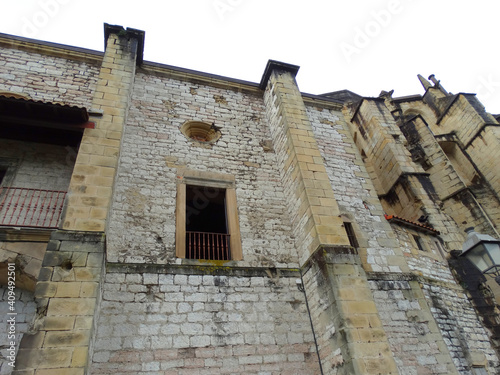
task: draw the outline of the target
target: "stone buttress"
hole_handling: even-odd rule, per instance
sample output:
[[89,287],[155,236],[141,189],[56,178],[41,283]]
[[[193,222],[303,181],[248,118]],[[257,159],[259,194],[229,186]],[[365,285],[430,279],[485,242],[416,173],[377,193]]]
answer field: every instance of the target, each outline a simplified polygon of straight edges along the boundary
[[[302,98],[295,81],[298,67],[270,60],[261,82],[261,88],[265,90],[264,98],[275,149],[282,168],[282,180],[287,198],[301,264],[303,268],[306,294],[320,294],[322,304],[326,306],[322,313],[312,315],[315,332],[322,332],[318,343],[323,373],[356,374],[398,374],[397,368],[380,321],[365,273],[360,263],[359,256],[351,250],[335,198]],[[323,335],[329,331],[330,335]]]
[[34,335],[25,335],[20,345],[14,374],[61,375],[79,375],[86,374],[91,353],[103,266],[105,245],[105,233],[123,129],[126,119],[131,89],[134,80],[136,61],[142,57],[143,32],[105,24],[106,48],[92,102],[93,120],[96,124],[95,129],[85,129],[70,184],[69,192],[61,229],[53,233],[48,245],[35,291],[37,310]]

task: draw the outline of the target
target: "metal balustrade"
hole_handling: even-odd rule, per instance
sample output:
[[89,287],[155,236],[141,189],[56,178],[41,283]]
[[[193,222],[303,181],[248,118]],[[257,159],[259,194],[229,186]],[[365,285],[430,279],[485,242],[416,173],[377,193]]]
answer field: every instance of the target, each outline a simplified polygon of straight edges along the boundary
[[230,247],[230,234],[202,232],[186,231],[186,258],[191,259],[218,260],[231,260]]
[[14,187],[2,187],[0,190],[0,226],[30,227],[43,228],[58,228],[66,193],[65,191],[46,190]]

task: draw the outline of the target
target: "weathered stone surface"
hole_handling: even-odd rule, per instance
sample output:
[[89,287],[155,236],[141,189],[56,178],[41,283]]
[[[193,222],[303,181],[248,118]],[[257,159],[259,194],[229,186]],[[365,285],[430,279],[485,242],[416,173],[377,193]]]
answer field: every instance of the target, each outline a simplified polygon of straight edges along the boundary
[[[249,93],[229,88],[213,87],[203,83],[194,83],[139,72],[135,78],[134,87],[117,178],[116,193],[114,197],[107,251],[107,260],[113,262],[166,264],[175,262],[175,238],[176,182],[178,171],[188,169],[195,171],[218,172],[233,176],[236,187],[236,197],[242,245],[244,252],[240,266],[297,267],[297,260],[291,231],[275,153],[263,153],[260,141],[271,138],[264,116],[263,100],[258,92]],[[195,118],[221,127],[222,137],[210,147],[184,137],[178,128],[186,121]],[[215,101],[212,95],[223,95],[227,104]],[[257,164],[248,166],[245,161]],[[197,94],[191,94],[193,86]]]
[[[472,94],[448,94],[438,83],[426,85],[424,97],[392,98],[392,93],[382,92],[379,98],[362,98],[354,94],[334,93],[324,96],[301,94],[294,80],[298,67],[278,62],[269,63],[260,86],[239,81],[143,62],[141,31],[106,25],[107,48],[104,54],[0,36],[0,91],[28,94],[31,99],[90,108],[95,128],[86,128],[78,150],[69,147],[6,139],[0,140],[0,171],[9,166],[1,185],[68,191],[61,230],[55,230],[45,250],[50,231],[10,228],[1,231],[0,269],[3,273],[8,262],[16,262],[16,288],[35,289],[35,296],[16,289],[16,374],[35,375],[132,373],[137,374],[318,374],[320,362],[325,374],[470,374],[474,366],[498,372],[498,355],[491,346],[500,327],[493,298],[488,297],[488,332],[481,324],[487,290],[470,305],[466,292],[454,277],[461,274],[454,261],[455,275],[448,265],[449,251],[462,248],[464,228],[473,225],[485,233],[495,234],[500,221],[500,172],[495,161],[500,155],[498,117],[487,113]],[[234,228],[243,252],[227,263],[175,258],[186,216],[177,187],[188,183],[231,190],[225,203],[230,227]],[[188,121],[203,121],[222,136],[212,144],[185,137],[179,128]],[[3,334],[7,333],[8,304],[3,304]],[[342,108],[338,99],[360,100]],[[2,287],[3,301],[9,298],[8,288]],[[1,363],[0,374],[12,372]]]
[[[126,364],[132,367],[149,357],[148,363],[164,370],[178,371],[188,366],[194,370],[226,371],[244,373],[250,371],[264,372],[271,366],[278,372],[285,372],[291,368],[302,374],[314,374],[318,372],[317,359],[303,294],[296,289],[295,278],[280,278],[274,281],[266,277],[241,277],[186,275],[182,277],[162,274],[157,282],[148,284],[146,293],[134,289],[153,275],[147,274],[108,274],[105,282],[92,367],[95,374],[103,374]],[[128,280],[126,291],[120,291],[125,275]],[[167,291],[175,288],[183,292],[175,293]]]

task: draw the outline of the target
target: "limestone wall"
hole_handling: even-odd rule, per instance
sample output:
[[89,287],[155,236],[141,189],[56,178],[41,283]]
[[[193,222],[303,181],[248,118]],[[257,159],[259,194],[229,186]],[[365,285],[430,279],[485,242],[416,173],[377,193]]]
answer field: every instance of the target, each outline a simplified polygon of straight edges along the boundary
[[[136,75],[131,105],[122,146],[108,239],[108,261],[136,263],[173,263],[175,255],[175,224],[177,175],[179,170],[186,169],[229,174],[235,176],[236,195],[243,252],[242,266],[294,267],[298,264],[283,195],[275,153],[262,146],[270,137],[266,122],[262,119],[263,103],[258,93],[245,93],[235,89],[214,87],[199,83],[193,83],[141,72]],[[186,138],[178,129],[188,120],[203,121],[221,128],[221,137],[214,145],[207,145]]]
[[9,174],[5,179],[4,186],[8,186],[54,190],[67,191],[73,169],[75,159],[77,150],[68,146],[67,147],[61,146],[19,141],[14,140],[0,139],[0,166],[7,165]]
[[[11,374],[14,368],[8,364],[12,361],[7,358],[9,355],[10,341],[15,343],[15,351],[17,354],[22,337],[26,335],[30,328],[36,310],[36,306],[33,293],[23,290],[17,289],[15,292],[15,302],[14,307],[17,314],[14,316],[8,314],[10,305],[7,303],[8,299],[8,288],[2,285],[0,289],[0,295],[2,303],[0,303],[0,352],[0,375],[6,375]],[[7,320],[13,317],[15,318],[15,339],[8,337],[13,333],[9,330],[11,326]]]
[[431,373],[436,374],[457,374],[456,370],[443,342],[440,337],[440,332],[429,311],[426,307],[425,299],[417,284],[406,281],[381,281],[369,281],[379,313],[400,373],[405,374]]
[[491,373],[495,373],[499,371],[499,362],[494,350],[492,349],[489,337],[485,329],[479,321],[475,312],[468,299],[461,288],[427,284],[423,284],[423,290],[424,294],[450,353],[451,353],[456,368],[462,373],[466,373],[470,370],[471,366],[478,366],[483,365],[490,369]]
[[[454,285],[445,286],[434,282],[428,283],[420,283],[413,281],[380,281],[370,281],[370,283],[381,318],[401,374],[411,374],[429,371],[435,374],[473,374],[472,367],[486,366],[492,374],[497,372],[498,361],[489,341],[488,335],[478,320],[470,303],[458,286]],[[424,307],[430,305],[430,312]]]
[[[437,236],[425,234],[419,231],[411,230],[395,225],[392,227],[397,236],[398,241],[408,263],[409,269],[416,274],[431,278],[437,281],[447,282],[455,284],[455,280],[451,272],[447,262],[448,252],[442,245],[437,244],[441,242]],[[418,249],[414,239],[412,239],[412,235],[417,235],[420,239],[421,243],[424,248],[424,251]]]
[[95,61],[85,61],[47,55],[20,49],[16,49],[16,43],[12,42],[12,48],[3,48],[0,41],[0,54],[2,58],[0,62],[0,92],[5,91],[25,94],[34,100],[62,103],[75,106],[90,108],[92,94],[96,85],[99,68]]
[[394,272],[400,272],[407,269],[401,253],[397,248],[397,244],[394,240],[394,235],[384,217],[384,213],[375,189],[362,161],[359,152],[353,144],[351,136],[346,126],[342,113],[310,106],[308,112],[321,154],[324,160],[329,179],[336,196],[340,211],[352,224],[359,246],[358,252],[368,268],[373,271]]
[[145,374],[160,373],[170,375],[181,373],[212,374],[319,374],[318,361],[303,295],[296,287],[294,277],[230,276],[167,274],[155,272],[108,272],[104,285],[92,365],[92,375],[115,373],[126,374]]

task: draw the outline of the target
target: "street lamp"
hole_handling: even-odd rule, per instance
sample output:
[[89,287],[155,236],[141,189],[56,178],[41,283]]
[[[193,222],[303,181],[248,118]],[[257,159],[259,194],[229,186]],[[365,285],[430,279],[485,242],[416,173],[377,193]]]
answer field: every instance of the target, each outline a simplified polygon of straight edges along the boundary
[[468,259],[481,273],[493,276],[495,280],[500,286],[500,241],[488,235],[475,232],[473,227],[471,227],[466,229],[467,237],[463,245],[463,252],[459,255]]

